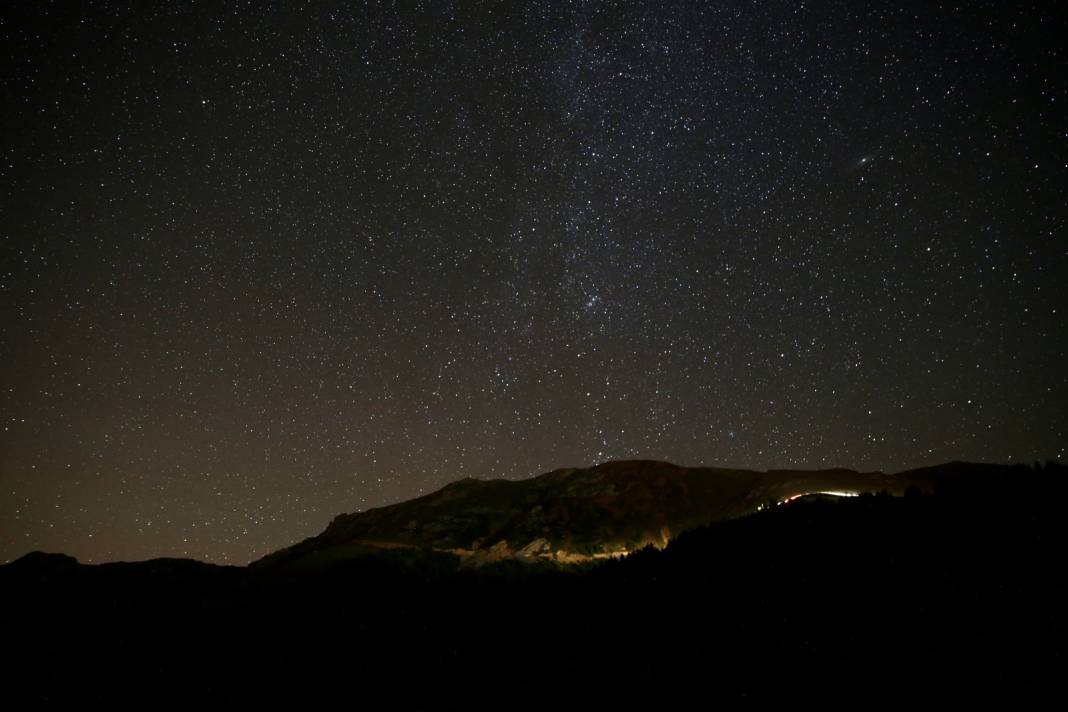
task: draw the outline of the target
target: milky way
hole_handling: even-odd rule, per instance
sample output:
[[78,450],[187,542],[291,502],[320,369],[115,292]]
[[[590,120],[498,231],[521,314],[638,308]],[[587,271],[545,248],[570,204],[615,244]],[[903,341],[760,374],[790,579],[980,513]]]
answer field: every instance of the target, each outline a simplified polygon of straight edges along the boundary
[[800,3],[402,3],[358,8],[341,3],[8,3],[1,23],[0,247],[0,561],[37,549],[64,551],[88,561],[174,556],[241,563],[321,530],[334,515],[414,497],[464,476],[517,478],[624,457],[754,468],[843,466],[891,471],[954,459],[1012,462],[1065,458],[1068,443],[1066,182],[1064,18],[1024,3]]

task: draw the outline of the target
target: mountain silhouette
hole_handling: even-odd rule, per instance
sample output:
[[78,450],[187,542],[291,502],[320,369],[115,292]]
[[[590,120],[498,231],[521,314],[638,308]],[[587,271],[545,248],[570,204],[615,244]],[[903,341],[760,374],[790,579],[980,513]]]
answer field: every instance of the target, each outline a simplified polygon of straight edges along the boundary
[[880,492],[901,495],[911,486],[929,491],[935,480],[959,469],[974,471],[985,466],[951,464],[890,475],[878,472],[861,473],[846,469],[760,471],[703,467],[683,467],[658,460],[611,461],[594,467],[560,469],[529,479],[517,481],[462,479],[422,497],[371,510],[337,516],[321,534],[257,560],[251,566],[305,568],[331,564],[378,549],[414,548],[458,555],[463,565],[478,565],[508,559],[562,563],[576,563],[624,555],[648,545],[661,548],[679,533],[714,522],[739,517],[801,496],[819,493],[850,496]]
[[[641,461],[553,472],[521,482],[462,480],[420,499],[336,518],[323,534],[243,568],[174,559],[84,566],[61,554],[32,553],[0,568],[0,627],[11,652],[5,700],[72,701],[147,700],[165,693],[169,700],[279,703],[342,702],[373,693],[430,707],[446,699],[469,708],[525,701],[532,689],[555,695],[576,685],[590,693],[628,698],[636,681],[665,694],[688,692],[723,701],[786,695],[857,702],[896,695],[911,701],[929,694],[1038,701],[1060,689],[1064,661],[1065,591],[1059,564],[1066,534],[1062,507],[1068,496],[1068,468],[1054,463],[1033,467],[953,463],[891,475],[843,470],[746,472]],[[621,557],[611,552],[644,541],[648,544]]]

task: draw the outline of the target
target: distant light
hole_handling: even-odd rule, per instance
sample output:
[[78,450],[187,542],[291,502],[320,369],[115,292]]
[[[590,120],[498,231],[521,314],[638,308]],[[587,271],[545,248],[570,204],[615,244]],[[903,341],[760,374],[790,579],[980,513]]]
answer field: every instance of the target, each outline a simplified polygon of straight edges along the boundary
[[778,504],[781,505],[789,503],[802,497],[813,495],[822,495],[838,497],[857,497],[861,493],[853,491],[814,491],[795,494],[779,500]]

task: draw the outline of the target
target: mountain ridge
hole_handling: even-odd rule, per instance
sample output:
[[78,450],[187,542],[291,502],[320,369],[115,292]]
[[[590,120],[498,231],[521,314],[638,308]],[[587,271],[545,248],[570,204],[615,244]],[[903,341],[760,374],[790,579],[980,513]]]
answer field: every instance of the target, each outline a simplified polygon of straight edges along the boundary
[[[611,460],[591,467],[562,467],[522,480],[464,477],[419,497],[366,510],[337,514],[322,532],[248,563],[248,569],[266,570],[320,568],[378,552],[410,550],[455,558],[460,566],[475,566],[509,559],[529,562],[578,563],[621,556],[650,544],[660,549],[682,532],[722,520],[736,518],[810,493],[871,494],[882,492],[900,496],[913,487],[925,492],[954,483],[982,486],[984,481],[1010,482],[1013,475],[1031,471],[1029,466],[953,461],[889,474],[879,471],[859,471],[842,467],[808,470],[774,469],[764,471],[705,466],[687,467],[660,460]],[[71,556],[34,551],[10,562],[0,569],[56,570],[83,565]],[[173,568],[193,559],[155,559],[143,561],[95,563],[92,568],[131,565]]]
[[914,482],[908,476],[834,468],[819,470],[776,470],[762,471],[712,467],[685,467],[658,460],[614,460],[586,468],[560,468],[523,480],[461,478],[421,497],[367,510],[336,515],[323,532],[250,563],[252,567],[278,566],[353,545],[421,548],[456,554],[464,563],[476,565],[506,558],[572,563],[622,555],[649,544],[662,548],[677,533],[719,520],[745,515],[773,502],[814,492],[869,493],[884,491],[900,495]]

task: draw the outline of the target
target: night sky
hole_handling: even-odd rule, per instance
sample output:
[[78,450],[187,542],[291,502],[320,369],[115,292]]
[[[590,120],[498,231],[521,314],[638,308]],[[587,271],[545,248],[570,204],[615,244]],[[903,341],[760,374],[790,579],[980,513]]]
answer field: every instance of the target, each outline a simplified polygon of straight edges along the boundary
[[1065,459],[1068,445],[1068,182],[1066,22],[1051,3],[718,2],[338,3],[51,2],[18,0],[0,10],[0,562],[39,548],[94,562],[172,555],[239,564],[318,532],[336,515],[412,498],[464,476],[516,478],[613,459],[656,458],[687,465],[898,470],[956,459],[1002,462]]

